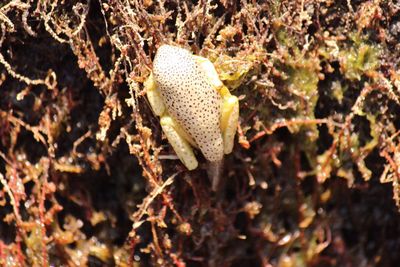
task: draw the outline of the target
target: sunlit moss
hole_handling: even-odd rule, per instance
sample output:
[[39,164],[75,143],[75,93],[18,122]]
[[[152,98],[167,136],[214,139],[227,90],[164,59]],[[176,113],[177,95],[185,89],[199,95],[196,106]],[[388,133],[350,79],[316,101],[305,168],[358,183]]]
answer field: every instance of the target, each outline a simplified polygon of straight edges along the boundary
[[48,255],[46,254],[48,253],[43,254],[43,251],[47,251],[45,250],[47,249],[42,246],[46,244],[46,238],[43,234],[43,226],[41,226],[39,220],[33,227],[26,240],[25,241],[26,247],[27,245],[27,249],[26,251],[33,266],[45,266],[48,261],[48,259],[43,257]]
[[321,69],[320,66],[320,60],[317,53],[300,50],[296,42],[296,40],[283,29],[279,29],[276,35],[281,48],[279,52],[282,58],[274,63],[281,74],[281,78],[284,82],[285,86],[288,90],[289,94],[300,97],[297,102],[297,109],[298,115],[309,118],[313,118],[315,105],[318,99],[318,88],[319,74]]
[[332,94],[333,98],[334,98],[341,104],[344,98],[344,94],[348,88],[347,84],[346,86],[345,84],[343,87],[340,81],[333,81],[331,86]]
[[346,49],[341,51],[339,56],[340,60],[341,71],[347,79],[352,80],[360,80],[362,76],[378,68],[380,64],[379,61],[379,46],[375,45],[368,44],[360,39],[360,37],[354,37],[354,44],[350,47]]
[[286,84],[289,88],[290,92],[303,98],[307,102],[299,103],[302,107],[299,109],[307,113],[303,115],[314,117],[313,116],[314,109],[317,99],[318,101],[318,69],[319,63],[318,59],[312,58],[307,59],[300,59],[295,61],[289,62],[287,71],[288,79],[286,80]]
[[[399,217],[392,207],[386,186],[377,186],[377,181],[392,183],[395,204],[400,208],[400,189],[398,171],[400,165],[398,117],[400,81],[397,21],[393,13],[391,1],[371,1],[359,6],[352,1],[323,1],[317,4],[312,1],[128,1],[104,1],[94,8],[85,1],[27,1],[9,0],[0,2],[0,23],[2,27],[0,93],[0,211],[0,266],[76,265],[123,266],[221,266],[225,265],[310,266],[344,265],[360,261],[368,265],[395,265],[397,237],[385,235],[388,231],[375,231],[373,238],[367,235],[377,223],[396,233]],[[225,85],[240,99],[240,118],[234,152],[225,158],[223,174],[226,181],[220,192],[212,193],[203,167],[189,173],[176,159],[146,101],[143,82],[152,69],[154,54],[163,42],[181,46],[212,61]],[[55,72],[56,85],[50,89],[31,81]],[[369,243],[377,243],[376,249],[368,249]],[[350,241],[369,239],[356,245]]]

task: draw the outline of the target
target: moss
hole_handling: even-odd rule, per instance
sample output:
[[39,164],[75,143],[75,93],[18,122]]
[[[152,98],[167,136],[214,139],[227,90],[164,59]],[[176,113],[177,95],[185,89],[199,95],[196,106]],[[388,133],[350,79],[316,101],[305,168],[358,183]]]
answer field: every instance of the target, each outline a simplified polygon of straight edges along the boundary
[[371,75],[371,73],[379,67],[380,63],[379,59],[380,49],[379,45],[373,45],[369,44],[360,37],[355,37],[354,44],[348,48],[341,51],[339,56],[340,58],[341,71],[346,78],[350,80],[360,80],[363,75]]
[[342,85],[340,81],[333,81],[331,87],[332,93],[332,97],[337,100],[339,104],[342,104],[342,102],[344,98],[344,96],[348,88],[347,89],[347,85],[343,86]]
[[[257,266],[351,266],[358,261],[370,266],[394,266],[399,262],[400,216],[395,207],[400,207],[399,159],[400,83],[398,67],[400,59],[398,17],[392,1],[368,1],[360,5],[353,1],[151,1],[27,1],[7,0],[0,3],[0,265],[13,266]],[[234,152],[224,158],[223,185],[218,193],[212,193],[205,169],[208,164],[199,156],[200,168],[190,172],[177,160],[146,100],[143,84],[152,69],[152,60],[157,49],[163,42],[181,46],[212,61],[224,82],[240,100],[240,118]]]

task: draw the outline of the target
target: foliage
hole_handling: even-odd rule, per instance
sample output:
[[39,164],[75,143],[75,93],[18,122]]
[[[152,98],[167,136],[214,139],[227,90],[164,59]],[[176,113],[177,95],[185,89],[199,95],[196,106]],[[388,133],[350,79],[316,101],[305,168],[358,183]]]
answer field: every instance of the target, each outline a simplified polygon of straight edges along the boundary
[[[392,266],[399,261],[400,235],[400,148],[399,141],[400,117],[400,3],[396,1],[283,1],[229,1],[125,0],[49,1],[5,0],[0,5],[0,266],[322,266]],[[240,120],[234,152],[225,159],[225,186],[220,192],[212,193],[203,158],[201,168],[189,173],[176,158],[146,100],[143,83],[151,72],[153,56],[161,43],[180,45],[213,61],[222,80],[240,100]]]

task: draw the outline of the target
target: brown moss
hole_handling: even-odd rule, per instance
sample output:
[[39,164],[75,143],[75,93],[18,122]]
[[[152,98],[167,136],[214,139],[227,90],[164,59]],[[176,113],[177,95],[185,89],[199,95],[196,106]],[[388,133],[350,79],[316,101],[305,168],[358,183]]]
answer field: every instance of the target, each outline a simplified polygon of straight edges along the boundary
[[[392,266],[399,261],[400,233],[399,158],[399,57],[398,5],[389,1],[282,1],[89,1],[27,1],[6,0],[0,3],[0,265],[5,266],[276,266],[348,266],[358,264],[378,266]],[[225,185],[219,194],[213,194],[204,168],[189,172],[177,161],[146,101],[143,83],[152,69],[152,60],[156,50],[163,42],[179,45],[208,58],[214,63],[221,78],[240,100],[241,115],[234,152],[225,159]]]

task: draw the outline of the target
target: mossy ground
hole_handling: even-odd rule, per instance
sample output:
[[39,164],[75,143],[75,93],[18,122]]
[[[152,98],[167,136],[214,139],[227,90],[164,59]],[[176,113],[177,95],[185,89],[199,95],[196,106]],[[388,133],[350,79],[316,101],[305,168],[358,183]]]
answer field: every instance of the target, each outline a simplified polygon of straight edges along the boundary
[[[7,0],[0,4],[0,265],[7,266],[393,266],[400,261],[399,131],[400,127],[400,1],[364,1],[251,1],[105,0],[77,1],[48,0],[36,1]],[[219,193],[212,193],[203,160],[199,154],[202,167],[190,173],[177,161],[146,101],[143,83],[151,71],[152,59],[158,46],[163,43],[179,45],[213,61],[222,80],[240,100],[241,115],[234,152],[225,158],[225,184]]]

